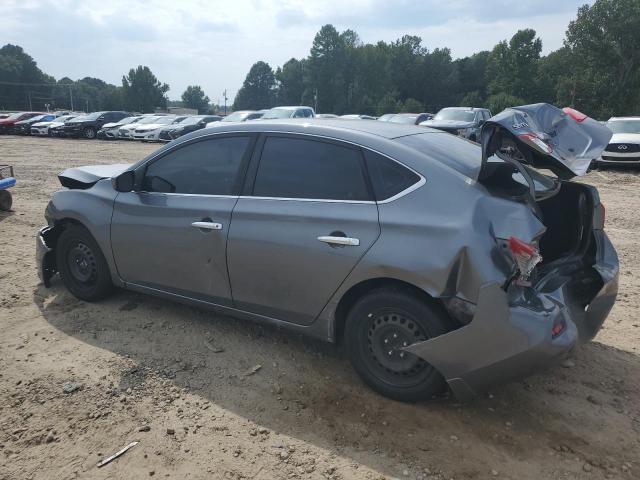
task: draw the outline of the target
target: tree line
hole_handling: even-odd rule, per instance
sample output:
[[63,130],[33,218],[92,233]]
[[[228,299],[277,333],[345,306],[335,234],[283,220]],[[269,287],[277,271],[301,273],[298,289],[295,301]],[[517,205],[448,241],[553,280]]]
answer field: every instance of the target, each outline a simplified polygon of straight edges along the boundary
[[[596,0],[593,4],[580,7],[574,20],[569,23],[562,48],[542,56],[542,42],[533,29],[520,30],[508,40],[501,41],[489,51],[482,51],[463,58],[453,59],[449,48],[428,49],[417,36],[406,35],[392,42],[363,43],[355,31],[348,29],[340,32],[332,25],[324,25],[315,36],[308,57],[300,59],[293,58],[274,70],[268,63],[259,60],[251,67],[235,98],[233,109],[261,109],[279,105],[308,105],[316,107],[317,112],[379,114],[398,111],[435,112],[445,106],[483,106],[497,112],[511,105],[542,102],[577,108],[595,118],[605,119],[613,115],[638,114],[640,109],[640,0]],[[168,101],[169,85],[158,80],[148,66],[132,67],[117,86],[96,78],[87,77],[75,81],[67,77],[58,80],[40,70],[34,60],[20,46],[8,44],[0,48],[0,110],[15,110],[75,109],[88,111],[123,110],[147,113],[168,105],[195,108],[201,113],[213,112],[216,108],[199,85],[188,86],[179,102]]]
[[20,46],[8,44],[0,48],[0,110],[30,110],[37,111],[65,109],[79,111],[121,110],[145,113],[154,112],[157,108],[165,109],[168,104],[196,109],[202,114],[216,109],[199,85],[188,86],[182,95],[182,102],[169,102],[167,95],[169,84],[160,82],[147,66],[132,68],[122,78],[120,87],[97,78],[87,77],[75,81],[66,76],[58,80],[40,70],[34,59],[25,52]]
[[324,25],[315,36],[308,57],[301,59],[292,58],[274,71],[268,63],[259,60],[251,67],[234,101],[233,109],[258,109],[287,104],[315,106],[319,112],[381,115],[388,112],[409,111],[435,112],[445,106],[465,106],[488,107],[495,113],[511,105],[542,102],[577,108],[595,118],[605,119],[613,115],[638,114],[640,109],[640,0],[597,0],[592,6],[586,5],[579,8],[575,19],[569,23],[562,48],[542,56],[542,42],[533,29],[520,30],[508,40],[500,41],[491,51],[482,51],[463,58],[453,59],[449,48],[427,49],[418,36],[406,35],[392,42],[363,43],[353,30],[338,31],[333,25]]

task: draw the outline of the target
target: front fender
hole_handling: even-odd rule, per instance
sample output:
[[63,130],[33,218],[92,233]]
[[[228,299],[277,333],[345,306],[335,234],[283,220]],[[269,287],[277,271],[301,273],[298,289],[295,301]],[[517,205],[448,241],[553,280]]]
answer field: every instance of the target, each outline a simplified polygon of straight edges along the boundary
[[117,274],[116,267],[112,252],[110,238],[110,228],[114,201],[117,193],[113,188],[109,179],[102,179],[89,189],[84,190],[76,189],[60,190],[53,195],[45,214],[49,226],[55,229],[61,227],[65,221],[74,221],[84,226],[92,235],[101,249],[104,256],[109,266],[113,282],[120,286],[122,282]]

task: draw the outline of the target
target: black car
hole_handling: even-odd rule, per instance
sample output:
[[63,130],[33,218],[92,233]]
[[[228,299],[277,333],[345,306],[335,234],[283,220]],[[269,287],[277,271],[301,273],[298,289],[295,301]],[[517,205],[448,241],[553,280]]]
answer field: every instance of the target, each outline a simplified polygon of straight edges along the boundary
[[166,127],[159,133],[159,140],[167,142],[186,134],[206,127],[207,123],[214,122],[222,120],[222,117],[217,115],[197,115],[188,117],[178,123]]
[[77,117],[65,123],[56,133],[61,136],[77,138],[82,137],[88,139],[95,139],[99,130],[107,123],[117,122],[126,117],[131,116],[131,114],[123,111],[104,111],[100,112],[95,112],[85,115]]
[[31,125],[41,122],[53,121],[56,117],[56,114],[42,114],[15,123],[13,127],[13,133],[21,135],[31,135]]

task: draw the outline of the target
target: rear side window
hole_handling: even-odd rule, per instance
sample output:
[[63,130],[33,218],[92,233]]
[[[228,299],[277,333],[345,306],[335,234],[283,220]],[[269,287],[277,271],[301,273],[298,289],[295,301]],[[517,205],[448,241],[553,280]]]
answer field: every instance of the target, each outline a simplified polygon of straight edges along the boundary
[[360,150],[327,142],[287,137],[269,137],[265,142],[257,172],[253,192],[254,196],[269,197],[364,201],[370,198],[363,171]]
[[365,156],[367,167],[371,180],[375,198],[378,202],[392,197],[405,190],[420,180],[419,175],[398,163],[377,153],[365,150]]
[[148,166],[142,184],[142,190],[150,192],[213,195],[234,195],[234,190],[244,155],[250,142],[250,137],[224,137],[226,138],[209,139],[190,144],[173,151]]

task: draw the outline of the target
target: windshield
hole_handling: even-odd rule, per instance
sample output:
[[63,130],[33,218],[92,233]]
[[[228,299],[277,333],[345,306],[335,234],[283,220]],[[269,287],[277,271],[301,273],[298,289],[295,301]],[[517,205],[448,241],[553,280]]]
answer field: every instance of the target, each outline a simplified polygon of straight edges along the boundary
[[640,134],[640,120],[614,120],[606,123],[606,126],[614,133],[621,133]]
[[23,112],[20,112],[12,114],[11,115],[5,118],[5,120],[11,120],[16,119],[22,116],[23,114]]
[[223,119],[220,121],[225,122],[240,122],[244,120],[248,116],[250,112],[234,112]]
[[277,108],[273,108],[263,115],[262,119],[273,119],[290,118],[296,110],[291,109]]
[[80,121],[89,121],[98,119],[99,117],[105,113],[106,112],[94,112],[77,118],[76,120]]
[[395,115],[387,121],[391,123],[412,124],[414,124],[417,118],[417,115]]
[[470,122],[474,121],[475,115],[473,111],[457,109],[443,109],[438,112],[434,118],[434,120],[450,120],[459,121]]
[[177,123],[182,126],[191,125],[199,123],[202,119],[202,117],[199,117],[193,116],[191,117],[187,117]]
[[134,123],[140,119],[142,117],[131,116],[133,117],[127,117],[117,122],[117,125],[124,125]]
[[72,119],[77,117],[74,115],[65,115],[56,118],[52,121],[57,122],[64,122]]
[[377,119],[380,121],[388,121],[393,117],[396,115],[394,114],[384,114]]
[[146,117],[142,118],[139,122],[136,123],[142,124],[146,124],[157,123],[157,120],[164,117],[156,116],[148,116],[150,117]]
[[33,117],[32,117],[29,119],[23,121],[36,122],[45,119],[49,116],[47,115],[37,115]]

